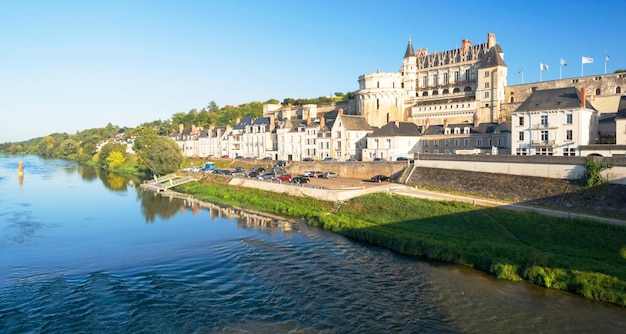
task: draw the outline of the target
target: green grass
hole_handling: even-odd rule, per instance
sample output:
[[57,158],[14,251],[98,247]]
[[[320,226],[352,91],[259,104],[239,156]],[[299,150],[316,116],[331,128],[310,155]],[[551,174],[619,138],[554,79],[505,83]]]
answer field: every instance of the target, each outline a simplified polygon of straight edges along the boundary
[[500,278],[514,280],[526,280],[538,285],[570,291],[591,299],[626,306],[626,228],[591,221],[543,216],[533,212],[515,212],[494,208],[483,208],[464,203],[432,201],[384,194],[372,194],[356,198],[341,204],[247,188],[234,187],[219,183],[214,178],[211,183],[196,183],[184,185],[180,190],[211,201],[291,217],[304,219],[310,224],[376,245],[383,246],[403,254],[412,255],[464,265],[492,273]]

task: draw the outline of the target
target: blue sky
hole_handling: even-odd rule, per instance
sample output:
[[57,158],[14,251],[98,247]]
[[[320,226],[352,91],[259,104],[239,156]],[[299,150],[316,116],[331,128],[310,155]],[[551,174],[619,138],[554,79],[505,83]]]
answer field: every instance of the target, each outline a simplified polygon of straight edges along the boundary
[[57,132],[75,133],[81,130],[113,124],[133,127],[147,121],[169,119],[174,113],[207,106],[213,100],[220,106],[287,98],[310,98],[358,90],[357,76],[377,71],[390,72],[399,70],[409,36],[415,48],[426,47],[431,52],[458,48],[463,38],[476,44],[486,42],[488,32],[494,33],[506,55],[504,59],[509,68],[508,85],[522,83],[519,69],[524,66],[524,83],[540,81],[539,63],[547,64],[550,69],[541,73],[542,81],[559,79],[559,58],[567,61],[568,66],[562,68],[562,78],[581,76],[581,56],[593,58],[595,63],[584,65],[584,75],[604,74],[604,55],[608,53],[607,73],[626,68],[623,15],[626,11],[626,2],[601,0],[587,1],[422,1],[414,0],[382,1],[346,0],[184,1],[133,0],[111,1],[0,0],[0,142],[20,141]]

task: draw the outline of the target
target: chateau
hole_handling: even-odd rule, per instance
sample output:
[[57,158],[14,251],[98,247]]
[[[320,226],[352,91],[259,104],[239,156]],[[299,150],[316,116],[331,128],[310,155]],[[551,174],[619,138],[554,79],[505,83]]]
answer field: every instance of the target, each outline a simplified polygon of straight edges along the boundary
[[182,129],[173,135],[187,156],[219,156],[269,158],[277,160],[330,159],[354,159],[368,161],[378,158],[393,160],[397,158],[412,158],[420,154],[491,154],[585,156],[590,155],[615,156],[626,155],[626,96],[622,93],[626,87],[626,73],[597,75],[507,86],[508,68],[504,60],[504,52],[493,33],[488,33],[487,42],[474,45],[471,40],[463,39],[460,48],[430,54],[426,48],[415,50],[410,38],[398,72],[378,72],[358,76],[358,89],[353,100],[335,104],[294,106],[264,105],[264,116],[256,119],[244,117],[233,127],[212,127],[208,129]]

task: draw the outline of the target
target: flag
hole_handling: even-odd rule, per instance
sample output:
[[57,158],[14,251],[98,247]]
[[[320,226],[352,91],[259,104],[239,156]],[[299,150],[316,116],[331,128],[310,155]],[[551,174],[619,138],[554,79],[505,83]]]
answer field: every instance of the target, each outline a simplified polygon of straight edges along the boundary
[[583,55],[582,60],[582,64],[594,63],[593,62],[593,58],[584,57]]
[[524,68],[523,67],[519,69],[521,70],[518,71],[518,74],[520,74],[524,72]]
[[608,62],[610,57],[607,55],[605,55],[605,62]]
[[560,61],[560,65],[563,66],[567,66],[567,64],[565,60],[561,58]]
[[549,69],[549,66],[546,64],[540,63],[540,71],[547,70]]

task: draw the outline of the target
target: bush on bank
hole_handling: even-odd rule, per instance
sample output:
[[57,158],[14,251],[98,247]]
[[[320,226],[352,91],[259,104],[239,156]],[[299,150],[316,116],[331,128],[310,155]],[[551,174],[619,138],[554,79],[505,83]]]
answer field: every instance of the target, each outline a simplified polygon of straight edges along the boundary
[[500,278],[514,280],[525,280],[544,287],[566,290],[591,299],[626,306],[626,228],[584,220],[559,218],[539,215],[533,212],[514,212],[493,208],[485,208],[458,202],[443,202],[380,194],[372,194],[356,198],[341,204],[327,202],[305,197],[295,197],[282,193],[267,192],[256,189],[233,187],[220,182],[224,178],[209,176],[204,181],[181,186],[179,190],[211,201],[305,220],[308,224],[376,245],[385,247],[403,254],[423,257],[473,267],[493,274]]

